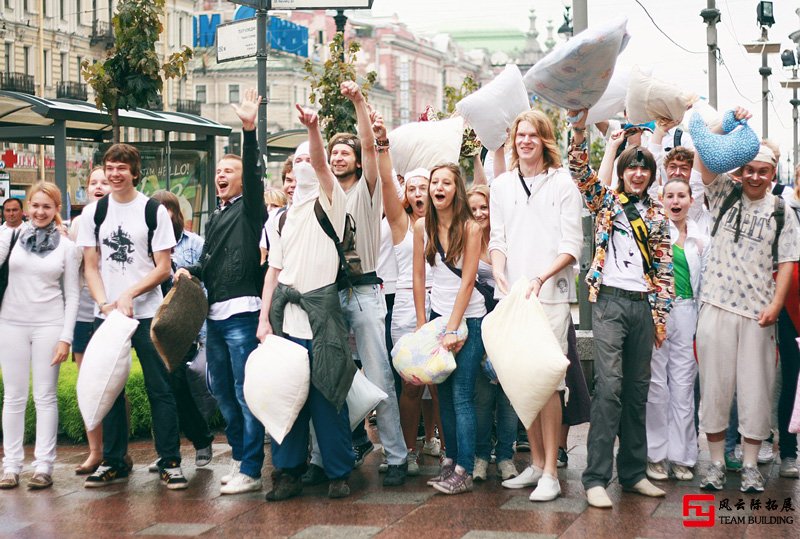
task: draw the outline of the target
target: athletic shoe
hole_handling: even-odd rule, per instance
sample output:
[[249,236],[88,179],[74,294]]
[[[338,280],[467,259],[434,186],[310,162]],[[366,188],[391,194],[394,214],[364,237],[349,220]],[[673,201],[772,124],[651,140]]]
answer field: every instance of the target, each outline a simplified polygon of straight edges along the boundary
[[303,489],[303,485],[300,478],[284,473],[279,470],[274,470],[271,475],[273,487],[266,495],[265,498],[268,501],[280,501],[295,497],[301,494]]
[[741,456],[737,456],[735,451],[733,452],[729,452],[725,454],[725,468],[729,471],[740,471],[742,467],[742,463]]
[[455,462],[451,460],[448,462],[444,462],[441,464],[440,471],[438,475],[428,480],[426,483],[428,486],[432,486],[437,483],[445,480],[454,472],[455,468]]
[[196,450],[196,454],[195,461],[196,467],[203,467],[207,466],[211,462],[213,455],[213,449],[210,443],[207,447],[201,448]]
[[785,458],[781,458],[779,473],[780,477],[793,478],[800,478],[800,469],[798,469],[797,460],[794,458],[789,457]]
[[567,467],[568,463],[568,456],[567,452],[565,448],[559,447],[558,451],[557,462],[557,468],[563,468]]
[[10,472],[5,472],[0,480],[0,488],[5,490],[12,489],[18,487],[19,483],[19,474],[14,473]]
[[127,482],[128,480],[128,473],[127,469],[122,469],[107,465],[105,462],[99,466],[95,472],[87,477],[84,483],[84,488],[93,488],[104,487],[113,484]]
[[442,481],[435,483],[432,485],[436,490],[445,494],[452,495],[471,492],[473,488],[473,481],[471,476],[466,473],[466,471],[460,472],[454,470],[452,474]]
[[188,488],[188,481],[183,474],[180,466],[177,462],[173,461],[168,463],[160,471],[160,480],[169,490],[179,490]]
[[522,440],[515,443],[515,451],[518,452],[530,452],[530,443],[526,440]]
[[254,478],[240,472],[237,472],[230,481],[220,488],[220,494],[239,494],[249,492],[261,491],[262,486],[262,482],[261,478]]
[[324,471],[324,469],[314,464],[310,464],[301,478],[301,482],[303,486],[311,486],[321,484],[327,482],[328,478]]
[[762,492],[764,491],[764,480],[759,470],[753,466],[743,466],[741,473],[741,482],[740,491],[747,493]]
[[501,486],[511,489],[518,489],[525,488],[537,485],[543,473],[542,469],[535,466],[535,464],[527,467],[516,477],[503,481]]
[[53,485],[53,481],[51,475],[43,473],[35,472],[27,484],[27,488],[31,490],[39,490],[48,488]]
[[159,472],[159,468],[158,463],[160,459],[156,458],[148,467],[148,472],[153,473],[157,473]]
[[725,468],[722,463],[717,462],[715,463],[710,463],[706,471],[705,475],[700,482],[700,488],[706,490],[722,490],[726,482]]
[[690,467],[678,464],[671,464],[671,470],[676,479],[682,481],[691,481],[694,477],[693,473]]
[[364,463],[364,459],[374,450],[374,445],[371,441],[367,441],[367,442],[356,447],[354,449],[356,456],[355,460],[354,467],[360,467]]
[[[341,479],[337,480],[332,480],[329,485],[328,493],[328,497],[332,499],[336,499],[348,497],[350,494],[350,489],[348,484],[345,479]],[[390,470],[387,474],[391,473],[392,467],[390,464]]]
[[668,475],[664,462],[652,462],[648,461],[646,469],[646,474],[648,478],[655,480],[667,480],[669,476]]
[[[409,452],[407,458],[407,474],[410,476],[415,476],[419,475],[420,470],[418,462],[418,454],[413,450]],[[388,463],[387,465],[387,471],[388,469]]]
[[387,460],[385,458],[379,465],[378,469],[379,473],[386,473],[388,470],[389,465]]
[[433,437],[424,443],[422,451],[425,454],[432,456],[437,457],[441,455],[441,441],[437,438]]
[[535,501],[542,502],[551,501],[559,497],[561,493],[559,479],[548,474],[543,474],[538,483],[536,488],[529,497],[529,501]]
[[513,478],[518,476],[518,471],[515,465],[512,460],[508,459],[502,461],[497,464],[497,468],[502,480],[505,481]]
[[222,485],[227,484],[239,471],[241,465],[241,461],[231,460],[229,465],[229,469],[227,474],[221,477],[220,481]]
[[[405,482],[407,473],[408,466],[407,462],[400,465],[389,465],[382,483],[384,487],[402,486]],[[348,488],[348,495],[349,493],[349,486]]]
[[762,464],[770,463],[774,461],[775,455],[773,446],[773,442],[768,440],[763,440],[758,454],[757,463]]
[[473,478],[474,481],[482,481],[486,480],[487,474],[488,465],[488,461],[480,458],[476,458],[474,463]]

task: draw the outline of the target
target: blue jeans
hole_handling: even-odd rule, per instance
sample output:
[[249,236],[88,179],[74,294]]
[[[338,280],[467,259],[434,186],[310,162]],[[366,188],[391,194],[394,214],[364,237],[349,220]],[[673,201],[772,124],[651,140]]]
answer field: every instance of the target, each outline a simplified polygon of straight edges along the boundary
[[[308,397],[291,429],[279,445],[273,440],[271,445],[273,466],[280,470],[297,470],[305,466],[308,451],[309,437],[309,421],[312,421],[323,460],[322,466],[330,480],[347,478],[352,470],[356,458],[352,448],[347,404],[345,402],[338,413],[333,404],[324,397],[311,383]],[[287,338],[305,347],[308,351],[310,361],[312,357],[311,340],[299,339],[286,335]]]
[[377,405],[379,437],[386,453],[387,461],[390,465],[400,465],[406,462],[407,450],[401,430],[398,399],[395,390],[395,380],[386,350],[385,328],[386,306],[384,295],[380,285],[366,285],[339,292],[342,310],[348,326],[354,332],[358,353],[361,360],[365,376],[389,396]]
[[[481,326],[482,318],[467,318],[468,337],[462,348],[456,356],[456,369],[445,381],[438,385],[440,413],[445,440],[447,445],[446,454],[471,475],[473,471],[476,448],[476,439],[477,423],[474,398],[476,379],[480,372],[480,363],[485,353],[481,335]],[[431,311],[431,320],[439,317],[437,313]]]
[[264,457],[264,427],[250,411],[244,398],[243,388],[245,365],[250,354],[258,345],[256,334],[258,323],[259,311],[236,314],[225,320],[208,320],[207,333],[207,364],[211,391],[226,422],[226,434],[229,444],[232,448],[232,458],[241,462],[240,472],[253,478],[260,478]]
[[499,383],[492,383],[487,376],[479,373],[476,378],[474,403],[477,423],[476,457],[488,461],[490,457],[492,424],[496,421],[496,459],[498,463],[513,458],[514,450],[513,445],[517,437],[517,416],[508,398]]
[[[178,414],[174,396],[170,385],[168,373],[150,338],[151,319],[138,319],[139,324],[131,339],[132,346],[136,351],[142,369],[146,391],[151,410],[152,426],[156,451],[159,457],[158,466],[163,467],[170,463],[181,463]],[[103,420],[103,458],[112,466],[119,468],[125,467],[124,457],[127,453],[129,427],[126,415],[125,393],[124,388]],[[95,332],[105,319],[96,318],[94,324]]]

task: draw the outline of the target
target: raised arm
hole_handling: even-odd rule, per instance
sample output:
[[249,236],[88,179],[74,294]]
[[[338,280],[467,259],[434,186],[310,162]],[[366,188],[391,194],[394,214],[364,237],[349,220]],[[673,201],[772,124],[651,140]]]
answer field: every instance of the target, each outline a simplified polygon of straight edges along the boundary
[[616,159],[616,155],[619,148],[625,140],[625,131],[621,129],[612,133],[609,139],[597,174],[599,179],[605,186],[610,187],[614,176],[614,163]]
[[311,164],[317,176],[321,190],[332,203],[333,184],[336,180],[327,162],[322,134],[319,127],[318,114],[308,109],[304,109],[301,105],[297,104],[296,108],[299,114],[299,121],[308,129],[309,141],[309,152],[311,160]]
[[357,131],[361,145],[361,162],[364,178],[367,182],[370,195],[373,194],[377,184],[378,172],[377,155],[370,117],[369,109],[359,86],[353,81],[346,81],[341,84],[340,92],[351,101],[355,107],[357,122]]
[[[378,152],[378,170],[381,184],[384,212],[392,230],[393,237],[395,232],[405,234],[408,226],[408,219],[398,195],[393,177],[393,167],[390,153],[387,145]],[[387,133],[382,115],[377,112],[371,112],[372,131],[376,140],[387,141]]]
[[413,280],[413,294],[417,324],[416,327],[418,329],[426,323],[426,306],[425,297],[427,292],[426,287],[426,262],[424,252],[424,238],[425,232],[424,223],[424,219],[419,219],[414,225],[413,250],[413,268],[412,272]]
[[493,162],[493,170],[495,178],[507,171],[506,170],[505,147],[503,144],[501,147],[496,150],[494,155]]
[[256,121],[261,97],[254,88],[248,88],[244,93],[241,104],[230,104],[242,123],[243,134],[242,163],[242,189],[245,213],[251,218],[258,221],[260,225],[264,217],[264,207],[261,157],[256,136]]
[[488,185],[488,181],[485,172],[481,158],[481,151],[473,157],[474,167],[473,182],[473,186],[482,185]]
[[[698,171],[701,175],[704,185],[710,185],[718,175],[708,169],[703,162],[700,152],[696,151],[693,166],[694,170]],[[753,116],[748,110],[738,106],[734,111],[734,117],[737,121],[748,120]],[[722,123],[711,130],[714,132],[723,132]]]

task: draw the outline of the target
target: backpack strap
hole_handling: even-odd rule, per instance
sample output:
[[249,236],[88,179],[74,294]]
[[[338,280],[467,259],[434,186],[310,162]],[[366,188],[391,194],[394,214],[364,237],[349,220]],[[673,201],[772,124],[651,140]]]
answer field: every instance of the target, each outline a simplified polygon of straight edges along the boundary
[[288,208],[283,207],[277,212],[280,214],[277,228],[278,234],[280,237],[288,215]]
[[[476,290],[484,297],[484,301],[488,311],[492,310],[496,302],[494,300],[494,288],[485,283],[480,282],[476,276],[474,285]],[[445,261],[446,255],[440,242],[438,236],[434,236],[434,244],[439,255],[442,261],[449,270],[461,279],[463,274],[462,270]]]
[[338,237],[330,220],[321,205],[318,198],[314,206],[315,215],[321,227],[326,234],[334,243],[339,257],[340,267],[340,273],[342,272],[347,276],[347,263],[342,243]]
[[148,236],[147,240],[148,250],[148,256],[153,257],[152,241],[157,225],[157,214],[160,203],[156,200],[152,198],[148,198],[145,208],[145,219],[148,230]]
[[773,261],[776,265],[778,262],[778,246],[779,238],[785,222],[785,201],[782,196],[775,196],[774,209],[772,216],[775,220],[776,224],[776,231],[772,246],[772,251]]
[[683,130],[679,127],[675,130],[673,138],[673,149],[679,146],[681,146],[681,141],[683,133]]
[[648,242],[649,236],[649,231],[636,206],[634,201],[624,193],[619,193],[618,197],[622,205],[623,210],[629,222],[635,242],[640,252],[643,264],[644,275],[650,274],[652,267],[652,260]]
[[100,228],[106,217],[108,212],[109,202],[109,194],[107,194],[98,201],[95,208],[94,221],[95,227],[94,232],[96,246],[99,246],[99,234]]
[[[734,184],[732,191],[729,193],[723,201],[717,218],[711,232],[711,237],[715,236],[716,233],[722,218],[729,209],[735,204],[741,200],[742,194],[742,188],[740,184]],[[737,217],[735,238],[733,242],[738,242],[741,225],[741,211]]]

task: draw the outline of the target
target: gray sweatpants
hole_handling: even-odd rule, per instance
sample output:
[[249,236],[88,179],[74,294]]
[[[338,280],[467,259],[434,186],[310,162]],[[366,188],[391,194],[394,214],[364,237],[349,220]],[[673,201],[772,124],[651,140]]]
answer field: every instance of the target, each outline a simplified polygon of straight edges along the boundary
[[618,480],[625,487],[632,486],[645,477],[647,450],[645,413],[651,372],[650,365],[654,339],[654,327],[649,302],[645,299],[633,299],[601,293],[593,308],[592,318],[595,350],[595,393],[592,399],[587,448],[587,466],[582,476],[582,483],[586,489],[597,486],[606,487],[612,479],[614,442],[617,435],[621,438],[617,459]]

